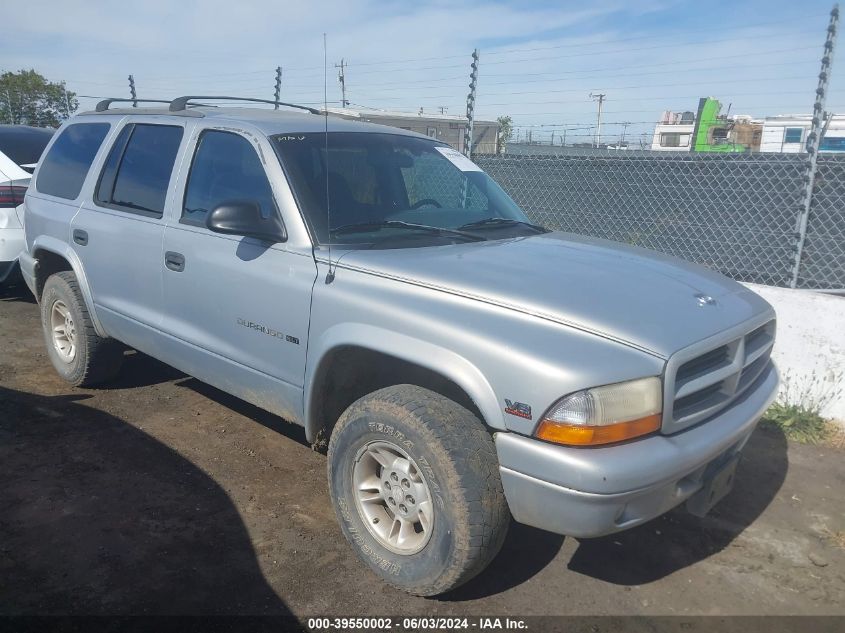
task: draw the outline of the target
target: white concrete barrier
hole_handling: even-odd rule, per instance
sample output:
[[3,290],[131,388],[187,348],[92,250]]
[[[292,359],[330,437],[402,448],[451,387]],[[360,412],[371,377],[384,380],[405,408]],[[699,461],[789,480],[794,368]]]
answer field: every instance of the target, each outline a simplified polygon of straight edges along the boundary
[[773,356],[782,376],[781,396],[786,398],[790,404],[821,405],[820,414],[845,424],[845,297],[800,290],[795,290],[752,284],[744,284],[773,305],[777,313],[777,336]]

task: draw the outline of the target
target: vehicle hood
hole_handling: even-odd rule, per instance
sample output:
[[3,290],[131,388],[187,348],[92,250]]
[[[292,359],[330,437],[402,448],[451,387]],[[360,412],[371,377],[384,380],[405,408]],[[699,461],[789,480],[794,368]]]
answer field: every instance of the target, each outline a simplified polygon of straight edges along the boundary
[[[560,232],[527,237],[435,247],[349,251],[343,256],[341,265],[445,291],[524,312],[618,340],[666,358],[679,349],[766,312],[774,313],[767,302],[743,286],[708,269],[667,255],[614,242]],[[513,342],[519,332],[501,333]],[[716,301],[702,302],[702,295]]]

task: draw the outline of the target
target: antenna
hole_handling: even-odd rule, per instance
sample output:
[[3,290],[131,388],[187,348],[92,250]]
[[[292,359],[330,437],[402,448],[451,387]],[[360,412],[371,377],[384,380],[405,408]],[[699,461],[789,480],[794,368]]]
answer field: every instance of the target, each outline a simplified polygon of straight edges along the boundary
[[[326,183],[326,203],[327,225],[328,251],[328,271],[325,280],[325,284],[330,284],[334,281],[335,273],[332,268],[332,261],[331,248],[332,244],[330,203],[329,182],[329,154],[328,131],[327,87],[327,43],[326,32],[323,36],[324,60],[324,111],[325,133],[325,156],[324,167]],[[345,106],[345,83],[344,85],[344,108]]]

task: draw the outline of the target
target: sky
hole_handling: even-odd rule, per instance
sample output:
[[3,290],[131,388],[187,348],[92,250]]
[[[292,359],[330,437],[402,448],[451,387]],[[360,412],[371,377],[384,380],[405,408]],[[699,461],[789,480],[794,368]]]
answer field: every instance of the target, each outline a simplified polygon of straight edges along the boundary
[[[354,107],[397,111],[465,113],[472,50],[480,55],[475,117],[483,119],[511,115],[520,136],[548,141],[553,133],[558,141],[565,129],[569,142],[594,138],[597,106],[589,93],[604,93],[603,140],[646,138],[663,110],[695,110],[700,96],[716,96],[731,113],[758,116],[811,112],[831,1],[751,0],[693,2],[674,0],[606,0],[578,1],[504,0],[490,3],[472,0],[352,0],[300,1],[146,0],[142,3],[26,0],[5,13],[0,52],[0,71],[34,69],[53,81],[63,81],[80,96],[81,109],[90,109],[99,97],[129,96],[127,76],[133,74],[139,98],[171,98],[184,94],[224,94],[272,99],[277,65],[283,67],[281,99],[297,103],[322,104],[326,80],[329,105],[339,105],[341,94],[335,64],[345,60],[347,97]],[[845,113],[845,82],[839,81],[835,61],[827,110]]]

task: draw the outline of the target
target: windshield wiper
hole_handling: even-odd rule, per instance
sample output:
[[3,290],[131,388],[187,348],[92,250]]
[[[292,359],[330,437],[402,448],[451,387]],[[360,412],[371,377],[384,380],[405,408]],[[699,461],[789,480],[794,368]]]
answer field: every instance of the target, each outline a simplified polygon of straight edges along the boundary
[[508,218],[496,217],[490,217],[484,219],[462,225],[457,229],[471,229],[480,228],[488,226],[524,226],[535,230],[542,233],[548,232],[548,230],[544,227],[527,222]]
[[457,236],[474,241],[486,241],[483,237],[456,229],[452,229],[422,224],[412,223],[396,220],[388,220],[379,222],[367,222],[347,224],[335,228],[330,231],[331,235],[335,235],[351,233],[364,232],[386,228],[400,228],[425,231],[442,235],[452,235]]

